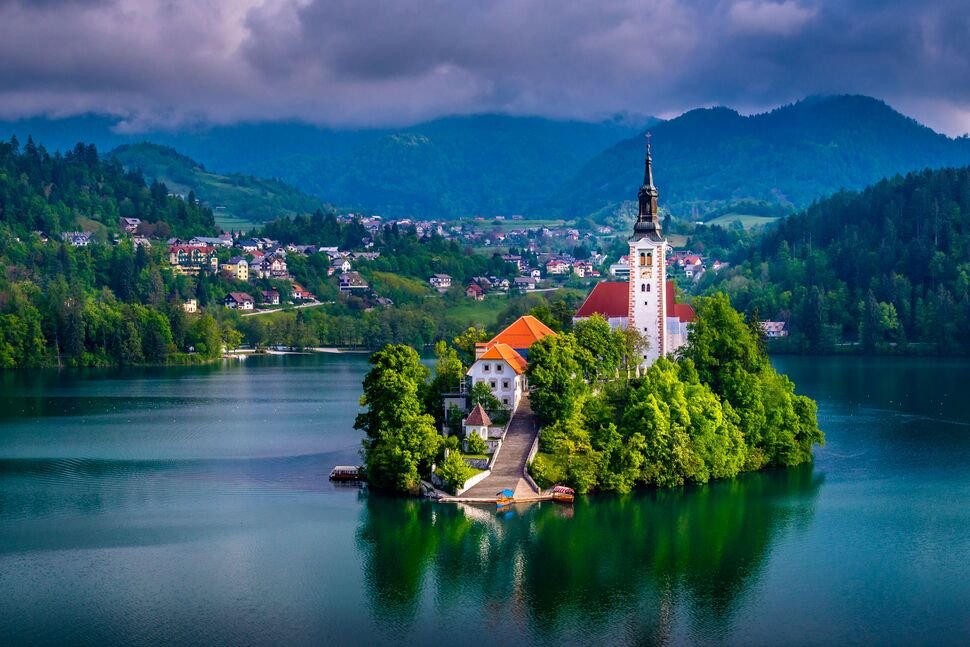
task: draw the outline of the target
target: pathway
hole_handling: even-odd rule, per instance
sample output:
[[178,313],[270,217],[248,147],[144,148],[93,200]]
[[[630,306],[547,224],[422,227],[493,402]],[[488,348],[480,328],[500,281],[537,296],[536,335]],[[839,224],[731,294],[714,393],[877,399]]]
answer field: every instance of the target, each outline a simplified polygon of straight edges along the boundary
[[460,495],[461,498],[495,499],[498,492],[507,489],[514,491],[516,498],[537,496],[537,492],[524,477],[526,462],[538,432],[536,417],[532,411],[528,395],[524,395],[511,421],[499,454],[489,476],[482,481]]

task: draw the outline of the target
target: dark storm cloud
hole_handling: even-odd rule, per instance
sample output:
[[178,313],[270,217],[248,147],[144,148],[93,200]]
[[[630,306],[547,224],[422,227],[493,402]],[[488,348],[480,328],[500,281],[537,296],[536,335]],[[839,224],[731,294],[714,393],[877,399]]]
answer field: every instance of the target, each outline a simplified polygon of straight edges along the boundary
[[668,115],[699,105],[725,104],[757,111],[816,93],[857,92],[877,96],[942,130],[970,131],[970,17],[963,0],[915,3],[830,0],[612,0],[596,2],[517,0],[474,1],[424,0],[47,0],[40,3],[0,1],[0,113],[106,111],[127,116],[132,124],[291,118],[338,124],[402,123],[444,114],[489,111],[594,118],[621,112]]

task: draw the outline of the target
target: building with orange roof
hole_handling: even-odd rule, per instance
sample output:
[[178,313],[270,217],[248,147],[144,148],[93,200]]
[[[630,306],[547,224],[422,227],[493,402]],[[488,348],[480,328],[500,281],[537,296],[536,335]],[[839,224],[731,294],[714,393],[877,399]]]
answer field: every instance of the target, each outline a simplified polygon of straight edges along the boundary
[[472,386],[482,381],[488,384],[493,394],[504,406],[514,410],[528,387],[526,374],[528,351],[532,344],[547,336],[556,334],[551,329],[533,316],[528,315],[521,317],[511,324],[489,341],[476,347],[476,360],[465,374],[471,379]]

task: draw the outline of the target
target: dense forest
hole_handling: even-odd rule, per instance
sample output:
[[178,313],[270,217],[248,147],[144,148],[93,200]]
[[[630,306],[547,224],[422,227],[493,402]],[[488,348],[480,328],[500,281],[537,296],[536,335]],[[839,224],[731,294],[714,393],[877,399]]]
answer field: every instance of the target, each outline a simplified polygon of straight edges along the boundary
[[238,174],[219,174],[208,171],[204,166],[168,147],[147,143],[120,146],[109,153],[109,157],[116,159],[128,169],[140,172],[148,179],[163,183],[172,191],[187,195],[191,190],[202,203],[214,209],[219,208],[221,217],[229,217],[243,222],[260,223],[281,217],[314,212],[322,206],[322,201],[278,180],[260,178]]
[[[861,96],[815,97],[762,114],[746,116],[727,108],[697,109],[651,127],[655,176],[665,205],[680,217],[709,216],[731,212],[769,215],[759,203],[790,210],[808,207],[813,200],[843,189],[857,190],[887,177],[915,170],[970,164],[970,138],[952,138],[939,134],[872,98]],[[564,185],[552,205],[582,214],[633,199],[642,177],[644,142],[640,136],[622,141],[591,160]]]
[[925,171],[890,178],[860,192],[840,192],[783,221],[735,252],[736,267],[717,273],[709,272],[698,287],[700,291],[724,290],[731,295],[732,302],[752,315],[789,321],[791,337],[776,348],[802,352],[830,352],[834,350],[860,350],[864,352],[919,352],[949,354],[970,352],[970,168]]
[[[49,153],[29,139],[22,149],[16,140],[0,143],[0,366],[95,365],[191,360],[182,352],[190,347],[198,351],[191,361],[220,355],[223,342],[238,344],[237,334],[208,315],[189,320],[181,307],[182,298],[199,297],[202,302],[213,301],[212,287],[193,285],[189,277],[175,275],[164,265],[164,246],[135,246],[129,238],[116,241],[120,217],[138,217],[145,222],[145,231],[163,237],[170,234],[186,236],[214,233],[213,214],[195,201],[169,197],[167,187],[157,183],[147,186],[140,174],[125,171],[117,161],[102,160],[94,147],[79,144],[65,155]],[[59,234],[80,229],[92,232],[90,244],[77,246],[62,241]]]

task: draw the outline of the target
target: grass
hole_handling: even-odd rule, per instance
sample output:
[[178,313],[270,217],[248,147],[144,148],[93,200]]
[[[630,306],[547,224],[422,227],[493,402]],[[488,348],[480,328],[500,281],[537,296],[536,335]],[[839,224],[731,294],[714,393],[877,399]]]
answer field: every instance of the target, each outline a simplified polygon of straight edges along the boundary
[[753,227],[769,224],[779,219],[779,216],[762,216],[743,214],[732,214],[723,215],[704,223],[708,225],[718,225],[726,228],[736,222],[740,222],[745,229],[749,229]]
[[446,316],[451,319],[459,321],[464,325],[470,325],[475,324],[484,326],[488,328],[494,327],[499,314],[506,306],[509,298],[502,294],[489,295],[482,301],[466,298],[458,304],[449,306],[446,311]]

